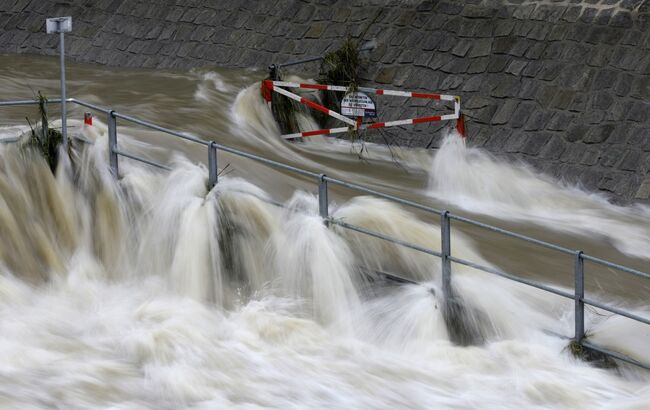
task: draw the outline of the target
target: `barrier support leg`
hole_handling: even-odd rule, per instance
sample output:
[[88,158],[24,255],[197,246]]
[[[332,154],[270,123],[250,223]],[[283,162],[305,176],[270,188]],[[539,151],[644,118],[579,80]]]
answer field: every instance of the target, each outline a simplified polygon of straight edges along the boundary
[[580,343],[585,336],[584,323],[584,260],[582,251],[578,251],[575,255],[575,316],[575,342]]
[[113,110],[109,111],[107,116],[108,134],[108,139],[109,163],[111,172],[116,179],[119,178],[118,158],[117,149],[117,120],[114,114]]
[[208,189],[211,190],[218,182],[218,173],[217,152],[216,143],[213,141],[211,141],[208,147],[208,162],[209,174]]
[[319,213],[325,224],[327,225],[329,216],[328,213],[328,187],[326,178],[326,174],[321,174],[319,178],[319,191],[318,195],[319,203]]
[[442,289],[443,295],[446,301],[449,301],[452,296],[451,287],[451,262],[449,258],[451,255],[451,239],[450,241],[451,230],[449,214],[449,211],[443,211],[441,215],[441,251],[442,281]]

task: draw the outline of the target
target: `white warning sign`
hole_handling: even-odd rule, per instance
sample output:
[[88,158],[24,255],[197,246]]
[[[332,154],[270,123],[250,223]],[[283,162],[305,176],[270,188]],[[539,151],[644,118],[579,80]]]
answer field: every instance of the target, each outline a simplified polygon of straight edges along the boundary
[[341,114],[350,117],[369,117],[373,118],[377,116],[375,102],[366,94],[362,92],[353,92],[345,95],[341,103]]

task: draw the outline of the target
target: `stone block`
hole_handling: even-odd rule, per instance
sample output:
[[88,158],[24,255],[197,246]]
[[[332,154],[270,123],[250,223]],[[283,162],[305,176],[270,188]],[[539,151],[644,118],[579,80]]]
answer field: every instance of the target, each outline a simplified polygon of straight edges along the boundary
[[565,11],[561,18],[561,19],[570,23],[574,23],[577,22],[582,12],[582,6],[569,6]]
[[506,56],[498,55],[492,55],[489,57],[489,61],[487,69],[489,73],[499,73],[503,71],[509,62],[510,58]]
[[599,125],[601,126],[592,127],[587,134],[583,139],[583,142],[587,144],[601,143],[607,140],[612,133],[614,129],[614,124]]
[[521,152],[528,155],[539,155],[543,147],[548,143],[551,138],[551,134],[547,132],[540,132],[538,133],[529,133],[523,146]]
[[534,100],[538,93],[542,85],[542,83],[526,77],[520,79],[521,84],[519,93],[517,97],[524,100]]
[[636,192],[634,198],[637,199],[650,199],[650,175],[643,180],[643,181]]
[[546,125],[550,120],[554,113],[540,110],[537,110],[532,114],[530,118],[527,122],[525,126],[525,131],[537,131],[545,129]]
[[576,112],[584,112],[586,109],[588,101],[588,97],[586,94],[580,93],[575,93],[571,103],[569,107],[568,106],[569,111]]
[[[475,92],[479,90],[481,85],[483,81],[482,76],[474,76],[467,80],[463,86],[462,91],[465,92]],[[471,65],[469,70],[467,71],[471,70]]]
[[645,156],[640,152],[636,150],[627,150],[622,159],[618,165],[618,168],[625,171],[639,171],[644,164]]
[[544,159],[551,160],[558,160],[562,155],[565,151],[567,147],[567,143],[559,136],[553,135],[543,148],[540,151],[539,156]]
[[597,8],[585,7],[582,12],[578,20],[584,23],[592,23],[595,18],[599,10]]
[[548,41],[552,41],[552,42],[564,40],[568,32],[569,28],[567,25],[563,24],[559,24],[552,26],[550,31],[546,39]]
[[493,33],[495,29],[495,23],[490,20],[482,20],[476,22],[475,30],[473,34],[474,38],[493,38]]
[[311,19],[315,12],[315,7],[310,5],[301,5],[298,9],[296,14],[292,17],[292,22],[297,23],[307,23]]
[[325,22],[319,22],[312,24],[304,35],[304,38],[311,39],[317,39],[321,37],[324,32],[327,25]]
[[570,67],[568,70],[574,69],[581,70],[587,69],[586,68],[584,63],[590,55],[592,51],[592,47],[588,45],[584,44],[572,44],[565,48],[563,55],[564,59],[576,63],[577,67]]
[[443,1],[439,2],[435,10],[437,13],[451,15],[457,15],[463,10],[464,6],[457,2],[453,2]]
[[522,128],[529,118],[536,109],[536,105],[531,102],[522,102],[517,108],[514,113],[510,122],[511,128]]
[[457,39],[453,36],[449,34],[445,34],[442,38],[438,46],[438,51],[443,52],[448,52],[456,45],[457,41]]
[[492,101],[489,99],[479,95],[474,95],[467,99],[462,106],[466,109],[478,109],[486,107],[492,104]]
[[186,9],[180,19],[181,22],[194,22],[194,20],[198,17],[201,12],[201,10],[197,8],[188,8],[190,9]]
[[596,109],[601,110],[606,110],[614,103],[614,98],[609,93],[605,92],[599,92],[593,95],[591,106]]
[[536,5],[534,4],[529,4],[525,5],[522,5],[515,8],[512,17],[516,19],[523,20],[527,20],[531,17],[532,13],[535,9]]
[[608,24],[613,14],[613,9],[609,8],[609,9],[605,8],[605,9],[600,10],[594,21],[596,24],[603,25]]
[[527,38],[540,41],[544,41],[551,30],[551,26],[547,24],[540,24],[542,25],[537,25],[528,33]]
[[614,15],[609,21],[609,25],[613,27],[630,28],[634,25],[632,16],[630,12],[626,11],[620,11]]
[[580,160],[580,164],[590,166],[597,164],[600,160],[601,154],[600,150],[596,148],[590,147],[585,150]]
[[417,13],[418,12],[428,12],[432,10],[433,10],[434,6],[437,1],[431,0],[425,0],[420,2],[416,8]]
[[632,98],[647,99],[650,95],[650,76],[644,76],[640,77],[636,77],[633,82],[630,94]]
[[428,67],[434,70],[438,70],[439,69],[450,62],[453,58],[451,55],[442,53],[434,53],[432,58],[429,62]]
[[441,42],[443,37],[442,34],[435,32],[431,33],[426,33],[422,40],[421,45],[422,50],[426,51],[430,51],[434,50],[438,47]]
[[561,57],[563,53],[566,46],[560,42],[555,42],[557,43],[552,43],[547,46],[542,54],[542,58],[547,59],[557,59]]
[[470,62],[468,59],[460,58],[454,58],[446,64],[440,68],[440,71],[451,74],[457,74],[466,73],[468,68],[469,68]]
[[344,22],[348,19],[351,14],[351,10],[349,8],[341,7],[336,7],[332,19],[333,22],[340,22],[338,23]]
[[521,75],[525,77],[536,77],[541,71],[544,67],[544,63],[541,61],[530,61],[526,66],[522,72]]
[[528,63],[526,61],[520,60],[512,60],[508,65],[506,69],[505,70],[506,73],[518,76],[520,75]]
[[621,73],[618,77],[618,81],[614,85],[614,90],[615,94],[622,97],[628,95],[632,87],[632,82],[633,84],[634,79],[633,75],[626,73]]
[[583,155],[585,147],[581,144],[567,144],[564,151],[560,157],[560,161],[566,163],[577,163]]
[[463,80],[462,76],[456,75],[449,75],[444,78],[439,87],[440,91],[444,91],[453,90],[457,89],[462,83],[463,85]]
[[628,112],[627,119],[632,121],[641,122],[646,122],[650,116],[650,102],[644,101],[636,101],[632,103],[632,104]]
[[413,65],[419,67],[427,67],[429,63],[432,58],[432,54],[426,53],[417,53],[417,54],[413,62]]
[[526,142],[526,135],[520,132],[513,132],[506,140],[502,150],[507,153],[516,153],[520,152],[523,148]]
[[614,49],[604,46],[600,46],[593,49],[592,53],[586,63],[591,66],[600,68],[604,67],[608,65]]
[[610,63],[612,66],[626,70],[634,70],[639,62],[643,59],[644,55],[639,53],[634,48],[624,47],[617,47],[614,51],[611,56]]
[[537,77],[542,80],[548,81],[552,81],[556,79],[561,72],[566,69],[566,65],[562,63],[552,62],[547,62],[543,67]]
[[430,16],[426,14],[419,13],[415,15],[415,17],[411,23],[411,26],[419,29],[425,26],[429,20],[431,16]]
[[397,67],[385,67],[381,69],[380,69],[376,77],[375,78],[375,82],[379,83],[380,84],[391,84],[395,76],[397,71]]
[[514,28],[515,24],[513,21],[509,20],[499,20],[496,24],[494,31],[494,36],[496,37],[500,37],[509,36],[512,32]]
[[452,54],[458,57],[465,57],[471,46],[471,42],[466,40],[460,40],[452,50]]
[[498,109],[495,114],[491,121],[491,125],[500,125],[505,124],[510,121],[510,120],[519,104],[519,101],[515,99],[507,99]]
[[546,49],[546,43],[544,42],[537,42],[539,43],[535,43],[530,47],[528,49],[524,55],[527,59],[534,60],[540,59]]
[[590,25],[581,23],[574,23],[569,25],[567,29],[566,35],[564,39],[573,41],[580,42],[584,41],[589,32]]
[[473,60],[467,70],[467,74],[477,74],[484,73],[487,69],[489,61],[489,59],[487,58],[479,58]]
[[582,141],[589,131],[590,127],[586,125],[582,124],[574,124],[569,127],[566,133],[566,140],[569,142],[573,142]]
[[546,128],[553,131],[565,131],[569,126],[572,122],[574,120],[575,116],[569,113],[559,111],[554,113]]
[[516,97],[519,92],[521,86],[519,81],[516,77],[508,76],[493,76],[488,79],[488,83],[491,89],[490,95],[494,97],[500,98],[509,97]]
[[618,71],[610,69],[600,69],[595,75],[593,83],[592,89],[597,91],[600,90],[605,90],[611,88],[615,83],[618,75]]
[[492,7],[488,7],[483,5],[466,5],[460,14],[465,17],[472,18],[482,18],[489,19],[493,17],[497,14],[497,9]]
[[177,7],[169,11],[169,12],[164,20],[172,22],[179,22],[184,13],[185,12],[183,8]]
[[517,37],[511,36],[506,37],[499,37],[495,39],[492,45],[491,49],[492,53],[497,54],[507,54],[514,46],[518,39]]

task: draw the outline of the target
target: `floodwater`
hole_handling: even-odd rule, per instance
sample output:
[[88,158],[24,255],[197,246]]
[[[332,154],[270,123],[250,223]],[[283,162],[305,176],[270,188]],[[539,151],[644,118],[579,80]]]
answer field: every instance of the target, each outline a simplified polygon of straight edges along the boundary
[[[75,142],[71,161],[62,163],[54,179],[43,161],[12,143],[0,144],[0,334],[0,407],[13,408],[598,408],[647,408],[650,404],[649,373],[622,364],[618,370],[600,369],[572,358],[566,347],[573,334],[573,302],[474,269],[453,265],[453,286],[465,306],[463,329],[480,342],[470,346],[457,346],[442,313],[439,259],[335,226],[326,227],[318,216],[316,181],[220,152],[221,181],[211,192],[206,191],[206,148],[118,120],[119,148],[170,165],[171,173],[120,157],[121,179],[117,184],[107,171],[106,119],[96,112],[93,127],[82,126],[83,109],[69,105],[69,131],[94,143]],[[288,164],[363,185],[646,271],[650,264],[650,210],[641,206],[617,207],[602,197],[535,173],[523,165],[503,163],[449,133],[439,151],[409,150],[316,137],[297,144],[283,142],[258,89],[264,71],[205,68],[184,72],[121,69],[68,64],[69,96]],[[573,257],[457,222],[453,222],[452,252],[455,256],[573,291]],[[330,185],[331,217],[435,250],[440,249],[439,217]],[[25,56],[0,56],[0,100],[33,98],[38,90],[49,96],[58,95],[57,59]],[[650,327],[591,308],[586,311],[587,335],[594,342],[650,363]],[[650,282],[587,262],[587,296],[649,316]],[[29,129],[25,117],[38,118],[35,108],[0,108],[0,138],[12,139]],[[420,281],[420,286],[368,280],[363,269],[389,272]],[[50,119],[57,121],[59,108],[50,106]],[[308,130],[313,120],[306,116],[300,120]]]

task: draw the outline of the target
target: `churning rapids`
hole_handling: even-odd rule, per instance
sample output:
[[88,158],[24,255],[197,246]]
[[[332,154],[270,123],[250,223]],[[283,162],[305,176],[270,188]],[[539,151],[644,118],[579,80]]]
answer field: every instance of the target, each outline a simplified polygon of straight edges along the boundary
[[[453,282],[467,310],[467,325],[482,342],[473,346],[453,345],[441,312],[439,259],[321,222],[315,193],[315,183],[224,154],[218,158],[223,169],[218,185],[208,193],[204,150],[119,122],[119,147],[170,164],[171,173],[120,158],[121,178],[117,183],[108,172],[106,126],[99,116],[92,127],[80,124],[81,110],[72,108],[70,130],[95,144],[74,143],[71,161],[63,161],[54,178],[43,159],[6,142],[0,148],[0,408],[23,409],[58,408],[164,409],[267,408],[501,408],[597,408],[646,409],[650,407],[649,373],[622,364],[617,370],[600,369],[573,358],[566,347],[573,332],[573,302],[472,269],[453,266]],[[649,209],[615,206],[598,196],[539,175],[519,164],[504,163],[450,134],[435,152],[388,149],[370,144],[362,162],[349,142],[316,138],[303,144],[283,143],[255,84],[263,72],[229,70],[178,72],[111,70],[100,67],[71,65],[70,95],[275,159],[373,187],[643,269],[650,258]],[[571,290],[572,259],[468,228],[454,227],[452,249],[457,256]],[[438,221],[383,200],[332,189],[331,217],[435,250],[440,248]],[[56,63],[52,58],[0,57],[0,88],[4,98],[31,98],[35,89],[56,96]],[[597,343],[650,363],[650,329],[590,308],[586,318],[589,337]],[[589,265],[587,290],[592,296],[648,315],[648,283]],[[30,108],[0,110],[0,138],[15,137],[26,131],[24,116],[36,117]],[[390,271],[421,282],[421,286],[370,281],[363,269]]]

